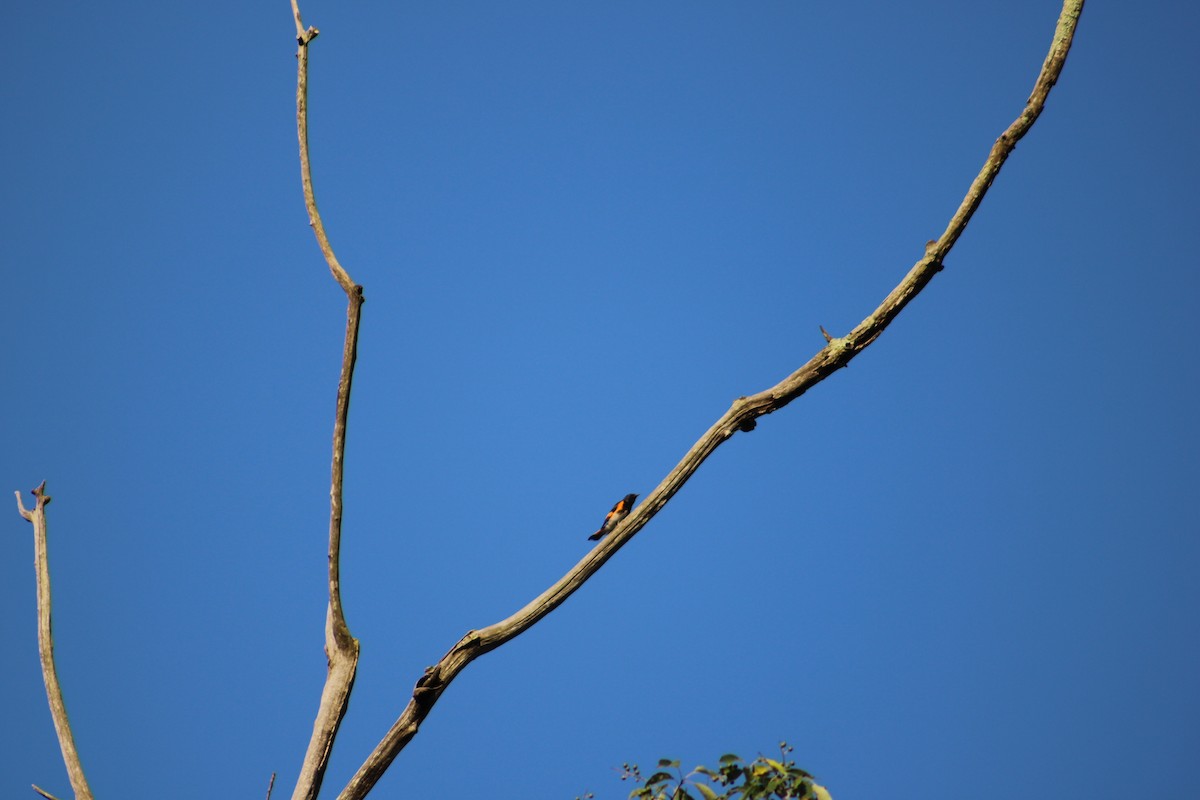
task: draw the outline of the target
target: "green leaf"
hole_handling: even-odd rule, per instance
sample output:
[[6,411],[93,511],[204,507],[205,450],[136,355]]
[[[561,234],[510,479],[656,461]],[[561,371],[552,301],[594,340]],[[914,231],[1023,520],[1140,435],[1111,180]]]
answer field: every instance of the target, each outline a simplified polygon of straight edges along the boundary
[[826,788],[814,782],[812,785],[817,800],[833,800]]
[[705,800],[717,800],[718,796],[712,788],[704,784],[695,784],[698,791],[704,796]]
[[663,768],[678,768],[680,764],[680,760],[660,759],[658,762],[658,767]]
[[725,754],[719,759],[719,763],[723,764],[723,765],[736,763],[741,761],[740,757],[735,754]]
[[648,785],[659,783],[665,783],[671,781],[674,776],[666,772],[661,771],[653,774],[646,779],[646,784]]

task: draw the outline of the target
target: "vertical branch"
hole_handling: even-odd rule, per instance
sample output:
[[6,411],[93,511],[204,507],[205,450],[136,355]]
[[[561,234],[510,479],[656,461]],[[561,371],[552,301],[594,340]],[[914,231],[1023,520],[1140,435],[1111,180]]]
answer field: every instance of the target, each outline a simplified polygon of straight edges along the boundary
[[340,546],[343,509],[343,483],[345,440],[363,297],[362,287],[356,284],[337,260],[323,225],[316,203],[309,158],[307,115],[307,87],[308,45],[318,34],[317,28],[304,28],[297,0],[291,0],[298,40],[297,126],[303,193],[311,227],[332,274],[348,297],[347,319],[340,378],[338,385],[331,474],[328,565],[329,604],[327,614],[325,651],[328,659],[328,670],[312,735],[293,794],[293,800],[315,800],[321,787],[336,736],[347,709],[359,655],[359,643],[351,634],[345,619],[340,592]]
[[[45,481],[32,491],[37,501],[33,511],[24,508],[20,492],[16,492],[19,512],[23,518],[31,522],[34,528],[39,650],[42,669],[50,709],[68,775],[77,800],[92,800],[93,796],[85,776],[69,722],[55,664],[51,612],[51,592],[48,559],[46,507],[52,498],[45,493]],[[35,787],[39,793],[46,794]]]
[[316,27],[304,28],[296,0],[292,0],[293,12],[297,27],[297,40],[298,44],[297,123],[303,190],[306,207],[318,244],[335,278],[349,296],[357,290],[361,293],[361,288],[356,286],[346,271],[337,260],[323,225],[316,203],[310,168],[308,140],[307,102],[308,45],[320,34]]

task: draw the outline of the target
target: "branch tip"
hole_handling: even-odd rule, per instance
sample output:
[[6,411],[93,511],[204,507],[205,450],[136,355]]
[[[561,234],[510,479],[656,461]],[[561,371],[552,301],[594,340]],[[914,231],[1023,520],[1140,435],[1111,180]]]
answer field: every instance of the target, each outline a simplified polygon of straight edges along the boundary
[[831,343],[834,337],[822,326],[824,325],[818,325],[819,328],[824,338],[827,343]]
[[30,510],[25,508],[23,504],[23,499],[19,490],[14,491],[17,501],[19,514],[28,521],[33,521],[33,513],[42,511],[52,498],[45,493],[46,480],[43,480],[39,485],[31,490],[31,494],[35,497],[36,503],[34,509]]
[[24,507],[21,493],[18,489],[14,491],[18,507],[19,514],[27,521],[32,521],[32,513]]
[[33,790],[48,800],[58,800],[58,798],[42,789],[35,784],[31,784]]

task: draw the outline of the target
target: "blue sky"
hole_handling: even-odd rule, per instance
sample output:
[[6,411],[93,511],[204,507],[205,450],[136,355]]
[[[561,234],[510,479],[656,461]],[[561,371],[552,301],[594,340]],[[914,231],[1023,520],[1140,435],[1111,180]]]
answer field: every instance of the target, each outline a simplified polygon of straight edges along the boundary
[[[1200,737],[1200,537],[1195,300],[1197,293],[1197,11],[1186,3],[1090,4],[1048,111],[1017,149],[937,279],[854,365],[722,447],[662,513],[555,614],[457,679],[373,797],[625,797],[614,766],[672,756],[688,764],[769,751],[782,738],[838,798],[1004,798],[1025,787],[1049,798],[1190,797]],[[364,655],[326,786],[333,797],[399,713],[417,677],[467,631],[510,615],[579,560],[604,512],[627,491],[646,495],[733,399],[774,385],[823,345],[817,325],[841,335],[869,313],[943,229],[997,135],[1020,111],[1047,50],[1059,7],[1041,2],[793,3],[305,3],[305,21],[322,29],[311,54],[311,142],[318,196],[336,251],[367,294],[348,450],[343,576],[347,617]],[[59,670],[84,763],[98,797],[262,797],[271,771],[288,797],[320,696],[330,433],[345,306],[305,223],[294,140],[294,31],[287,3],[117,4],[23,4],[5,16],[2,217],[5,453],[0,472],[8,491],[48,481]],[[0,797],[32,796],[30,782],[69,797],[37,667],[31,528],[11,509],[0,544],[3,655]]]

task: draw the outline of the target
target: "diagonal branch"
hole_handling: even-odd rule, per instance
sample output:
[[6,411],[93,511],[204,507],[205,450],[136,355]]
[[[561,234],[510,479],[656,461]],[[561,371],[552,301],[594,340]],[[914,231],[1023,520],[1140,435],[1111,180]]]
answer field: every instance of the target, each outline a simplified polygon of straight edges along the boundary
[[[33,524],[35,540],[35,567],[37,579],[37,601],[39,652],[49,705],[64,761],[76,800],[92,800],[93,796],[85,776],[69,722],[55,664],[51,612],[51,591],[48,559],[46,506],[52,499],[45,492],[45,481],[32,491],[37,503],[32,511],[25,509],[19,491],[15,493],[20,515]],[[49,796],[35,785],[34,790],[45,796]]]
[[334,277],[347,295],[348,303],[343,355],[337,394],[331,475],[328,567],[329,602],[327,615],[325,652],[328,660],[327,676],[313,730],[293,795],[293,800],[315,800],[320,790],[336,736],[346,712],[355,676],[359,653],[359,643],[351,634],[346,622],[340,594],[340,547],[343,507],[343,467],[348,414],[361,316],[361,308],[364,300],[362,287],[354,282],[335,256],[317,208],[309,159],[307,113],[308,44],[319,34],[316,28],[304,28],[297,0],[291,0],[298,40],[297,124],[303,193],[309,219],[319,246]]
[[1084,0],[1065,0],[1048,56],[1022,113],[998,138],[982,168],[941,238],[926,244],[925,253],[879,307],[843,338],[826,335],[827,344],[800,368],[773,387],[751,396],[736,399],[730,409],[708,430],[658,486],[632,514],[563,577],[518,612],[498,623],[467,633],[437,664],[428,668],[418,682],[403,713],[339,795],[339,800],[359,800],[365,796],[411,739],[447,686],[472,660],[514,639],[560,605],[641,529],[667,503],[716,448],[739,431],[747,432],[754,429],[757,418],[781,409],[847,363],[874,341],[943,266],[943,261],[964,230],[1008,156],[1041,113],[1049,92],[1059,77],[1071,45]]

